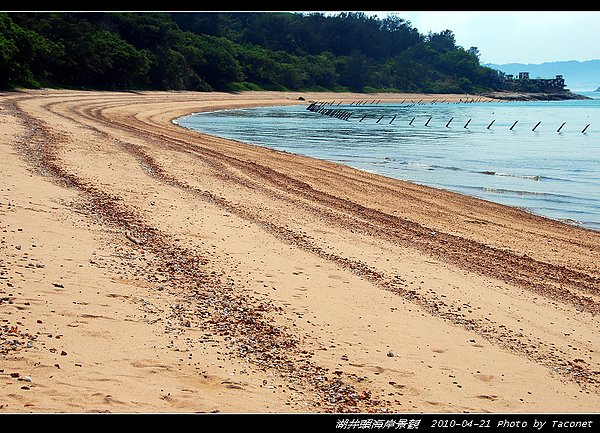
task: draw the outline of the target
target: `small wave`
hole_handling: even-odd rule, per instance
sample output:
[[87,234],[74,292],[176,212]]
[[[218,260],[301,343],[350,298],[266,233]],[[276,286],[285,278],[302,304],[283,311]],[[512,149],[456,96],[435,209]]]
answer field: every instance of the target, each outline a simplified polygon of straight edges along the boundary
[[403,161],[398,164],[405,165],[407,165],[416,167],[420,167],[430,169],[434,168],[434,166],[430,164],[424,163],[415,162],[407,161]]
[[540,192],[520,190],[516,190],[500,188],[483,187],[482,189],[487,192],[501,194],[510,194],[524,196],[537,196],[552,197],[558,200],[563,200],[568,197],[556,194],[544,192]]
[[538,175],[520,175],[501,172],[491,171],[480,171],[477,173],[481,174],[493,176],[509,177],[539,181],[545,177]]
[[444,170],[453,171],[468,171],[464,169],[459,167],[453,166],[432,165],[431,165],[432,168]]

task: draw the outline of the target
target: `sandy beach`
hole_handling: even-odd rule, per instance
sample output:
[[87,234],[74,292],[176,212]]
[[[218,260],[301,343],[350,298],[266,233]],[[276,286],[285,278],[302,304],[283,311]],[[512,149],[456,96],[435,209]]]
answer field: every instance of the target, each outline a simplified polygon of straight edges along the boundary
[[[0,93],[0,413],[306,413],[359,412],[596,413],[600,407],[600,233],[539,217],[517,209],[377,175],[336,164],[205,135],[178,127],[171,120],[190,113],[225,108],[364,99],[366,95],[268,92],[226,93],[160,92],[99,92],[41,90]],[[423,95],[379,94],[367,98],[384,100],[462,98],[466,95]]]

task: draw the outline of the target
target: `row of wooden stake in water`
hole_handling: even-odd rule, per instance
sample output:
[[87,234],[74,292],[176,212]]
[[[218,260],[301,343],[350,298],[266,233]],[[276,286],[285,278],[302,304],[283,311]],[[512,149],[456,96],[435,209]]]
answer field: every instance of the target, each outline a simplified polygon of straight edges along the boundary
[[[434,99],[430,101],[426,101],[422,99],[415,101],[411,99],[404,99],[398,104],[408,103],[409,100],[412,105],[420,105],[441,103],[456,104],[464,103],[487,102],[508,102],[510,101],[495,100],[479,98],[466,98],[464,101],[461,97],[458,101],[450,101],[446,102],[446,99],[438,100],[439,99]],[[370,102],[367,100],[359,100],[357,101],[353,101],[348,105],[352,106],[365,105],[378,105],[382,100],[373,100]],[[320,102],[318,101],[314,104],[322,105],[326,105],[333,106],[336,101],[335,100],[328,102]],[[338,106],[344,102],[339,100],[336,105]]]
[[[311,103],[306,109],[310,111],[347,121],[354,113],[348,110],[328,108],[324,106],[324,104]],[[519,121],[517,119],[508,130],[513,130]],[[369,114],[365,114],[360,118],[359,123],[367,118]],[[463,128],[467,129],[472,119],[469,119],[463,127]],[[560,132],[566,123],[564,121],[556,131]],[[449,127],[454,118],[453,117],[446,123],[445,127]],[[398,115],[394,115],[389,122],[389,125],[393,123],[397,116]],[[424,126],[428,126],[433,117],[432,115],[426,122]],[[381,115],[375,123],[379,123],[386,115]],[[532,131],[535,131],[541,123],[540,121],[533,127]],[[495,118],[487,127],[486,129],[490,129],[495,122]],[[588,123],[581,132],[585,133],[590,125]],[[409,125],[412,125],[416,118],[414,117],[410,120]]]

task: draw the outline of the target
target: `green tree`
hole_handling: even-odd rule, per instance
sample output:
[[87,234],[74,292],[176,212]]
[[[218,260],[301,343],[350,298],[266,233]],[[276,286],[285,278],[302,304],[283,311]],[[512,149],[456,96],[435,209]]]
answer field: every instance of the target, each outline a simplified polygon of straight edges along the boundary
[[81,81],[91,87],[111,89],[117,89],[138,87],[144,84],[144,78],[149,71],[151,59],[147,51],[138,51],[130,44],[126,42],[114,33],[102,30],[94,33],[89,37],[88,43],[79,45],[80,50],[76,53],[81,68],[81,72],[85,74],[85,78],[81,77]]
[[185,57],[181,52],[168,48],[158,50],[152,53],[152,63],[149,72],[149,79],[152,87],[165,90],[186,90],[186,83],[194,82],[193,72],[187,63]]
[[17,56],[19,52],[15,39],[12,20],[5,14],[0,14],[0,88],[7,88],[18,72],[19,67],[14,60]]
[[445,30],[438,33],[429,33],[427,39],[427,43],[433,48],[438,51],[442,52],[455,50],[457,48],[454,35],[451,30]]
[[243,81],[244,75],[240,64],[236,57],[237,53],[235,44],[225,38],[204,35],[199,36],[187,31],[185,36],[185,40],[180,51],[185,56],[186,61],[193,70],[197,76],[214,88],[218,90],[226,90],[229,83]]
[[309,85],[319,86],[325,88],[334,88],[338,83],[340,74],[338,72],[336,68],[336,59],[332,52],[324,52],[318,55],[308,55],[303,59],[304,67]]
[[341,69],[340,84],[348,87],[355,91],[361,91],[365,86],[369,84],[369,81],[372,70],[372,65],[370,60],[362,53],[358,51],[354,51],[343,63]]
[[53,42],[31,30],[25,29],[14,23],[8,14],[0,13],[0,87],[10,87],[15,85],[34,86],[40,85],[38,80],[46,81],[50,76],[52,68],[60,65],[64,54],[60,45]]
[[271,85],[277,82],[278,70],[279,66],[272,57],[270,51],[260,47],[248,44],[244,44],[238,51],[238,58],[242,66],[242,70],[244,75],[248,81],[261,85]]

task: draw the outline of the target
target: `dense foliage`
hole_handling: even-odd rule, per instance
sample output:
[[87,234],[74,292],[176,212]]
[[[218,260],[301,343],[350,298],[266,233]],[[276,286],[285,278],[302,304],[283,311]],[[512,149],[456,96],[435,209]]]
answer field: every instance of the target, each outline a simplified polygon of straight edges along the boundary
[[480,65],[477,48],[465,49],[456,45],[453,33],[449,30],[423,36],[407,22],[395,15],[380,19],[361,13],[340,13],[336,15],[288,13],[83,13],[0,13],[0,87],[60,87],[117,90],[135,89],[221,91],[252,90],[299,90],[439,92],[460,93],[502,88],[502,76],[496,70]]

